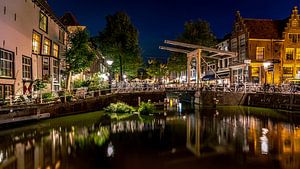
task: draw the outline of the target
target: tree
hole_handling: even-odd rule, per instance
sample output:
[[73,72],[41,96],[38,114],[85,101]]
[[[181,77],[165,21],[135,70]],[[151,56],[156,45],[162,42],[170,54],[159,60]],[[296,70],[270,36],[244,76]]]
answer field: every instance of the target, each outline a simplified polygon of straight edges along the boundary
[[184,28],[184,32],[178,37],[178,41],[188,43],[204,46],[209,47],[213,47],[216,45],[217,41],[215,36],[211,30],[208,22],[204,20],[199,19],[195,21],[192,21],[192,20],[185,23]]
[[67,80],[67,90],[70,90],[70,84],[72,73],[78,73],[82,72],[91,65],[96,55],[94,50],[91,46],[91,44],[89,41],[89,35],[87,31],[85,30],[78,30],[75,32],[70,34],[68,38],[68,43],[67,45],[68,47],[66,51],[66,59],[67,67],[66,72],[68,73]]
[[165,76],[167,72],[167,68],[165,64],[163,64],[158,61],[153,59],[154,60],[148,60],[148,64],[149,64],[148,68],[146,70],[148,75],[154,78],[156,82],[158,80],[159,80],[164,76]]
[[105,29],[99,33],[98,41],[98,45],[101,51],[105,57],[114,61],[112,67],[112,68],[115,73],[119,73],[120,80],[122,80],[123,71],[128,76],[133,77],[137,75],[137,69],[141,66],[142,62],[141,54],[138,39],[138,32],[132,23],[129,17],[126,13],[122,12],[117,12],[116,14],[107,16],[106,19],[107,23]]
[[[177,39],[177,41],[187,43],[204,46],[209,47],[213,47],[215,46],[217,42],[216,38],[210,28],[210,26],[208,22],[204,20],[199,19],[195,21],[189,21],[184,24],[184,31]],[[173,71],[178,73],[184,70],[186,70],[186,62],[187,64],[186,56],[185,54],[177,53],[173,53],[169,59],[168,62],[168,67],[169,71]]]

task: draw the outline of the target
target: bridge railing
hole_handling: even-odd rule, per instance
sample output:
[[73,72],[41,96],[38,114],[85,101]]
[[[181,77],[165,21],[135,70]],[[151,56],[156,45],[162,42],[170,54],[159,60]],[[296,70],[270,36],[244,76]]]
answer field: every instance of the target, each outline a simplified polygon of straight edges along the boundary
[[260,92],[269,93],[297,94],[300,93],[300,86],[294,85],[288,85],[284,84],[280,85],[267,85],[249,84],[244,84],[222,85],[214,85],[184,84],[171,84],[163,85],[159,84],[143,85],[112,85],[111,88],[95,90],[91,90],[87,88],[83,88],[75,89],[70,92],[64,91],[66,90],[47,92],[42,92],[36,91],[30,94],[26,95],[13,95],[9,96],[4,99],[0,100],[0,105],[20,105],[43,104],[48,104],[60,102],[69,102],[76,101],[84,99],[98,97],[104,95],[118,93],[148,92],[163,91],[190,91],[188,90],[197,91],[208,91],[229,92],[252,93],[262,93]]

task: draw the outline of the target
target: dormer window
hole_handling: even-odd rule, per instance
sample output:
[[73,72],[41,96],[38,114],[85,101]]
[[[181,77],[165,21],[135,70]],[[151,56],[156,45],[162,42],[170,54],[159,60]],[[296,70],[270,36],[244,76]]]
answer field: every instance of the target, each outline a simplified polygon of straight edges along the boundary
[[48,30],[48,18],[44,13],[40,12],[39,24],[39,28],[45,32],[49,31]]

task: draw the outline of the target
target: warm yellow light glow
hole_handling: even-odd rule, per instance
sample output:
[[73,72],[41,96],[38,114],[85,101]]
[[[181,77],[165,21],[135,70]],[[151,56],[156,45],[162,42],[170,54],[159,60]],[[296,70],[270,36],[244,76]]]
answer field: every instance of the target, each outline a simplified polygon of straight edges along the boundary
[[264,62],[263,65],[265,69],[269,67],[268,66],[272,65],[271,64],[270,62]]

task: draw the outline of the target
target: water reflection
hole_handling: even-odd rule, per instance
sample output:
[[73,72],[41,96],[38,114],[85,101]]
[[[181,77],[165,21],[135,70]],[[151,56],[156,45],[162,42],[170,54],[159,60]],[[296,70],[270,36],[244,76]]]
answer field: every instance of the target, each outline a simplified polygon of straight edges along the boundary
[[264,116],[245,115],[240,113],[227,114],[229,113],[225,111],[215,110],[206,110],[204,111],[195,113],[195,115],[189,115],[186,122],[187,126],[187,148],[194,154],[199,157],[203,157],[209,155],[219,154],[226,153],[224,154],[238,153],[242,156],[244,161],[250,160],[254,161],[265,160],[265,161],[272,160],[278,161],[282,169],[300,169],[300,130],[299,125]]
[[[235,108],[229,109],[201,109],[195,113],[187,114],[178,112],[161,119],[153,119],[146,122],[140,121],[125,121],[113,122],[109,125],[103,127],[97,118],[89,117],[84,120],[75,116],[70,118],[70,122],[60,121],[56,119],[26,128],[0,132],[0,169],[56,169],[91,168],[163,168],[164,164],[168,162],[167,168],[173,168],[181,163],[186,168],[196,168],[200,166],[204,168],[223,168],[218,165],[220,158],[212,158],[222,154],[222,158],[232,156],[233,164],[229,169],[240,169],[242,165],[251,168],[292,169],[300,169],[300,131],[298,119],[267,110],[264,112],[260,110]],[[171,103],[178,108],[176,101]],[[77,121],[73,119],[81,119]]]
[[29,131],[24,131],[10,135],[9,134],[0,136],[1,143],[0,144],[0,169],[42,169],[77,168],[72,165],[72,160],[77,156],[78,151],[86,149],[93,146],[106,148],[107,157],[113,157],[115,149],[113,143],[108,141],[111,134],[126,133],[133,133],[157,129],[164,129],[165,125],[165,120],[160,119],[156,119],[146,123],[139,121],[129,121],[115,122],[108,126],[101,126],[97,123],[87,124],[84,126],[76,126],[66,127],[62,126],[50,128],[45,128],[38,130],[33,129]]

